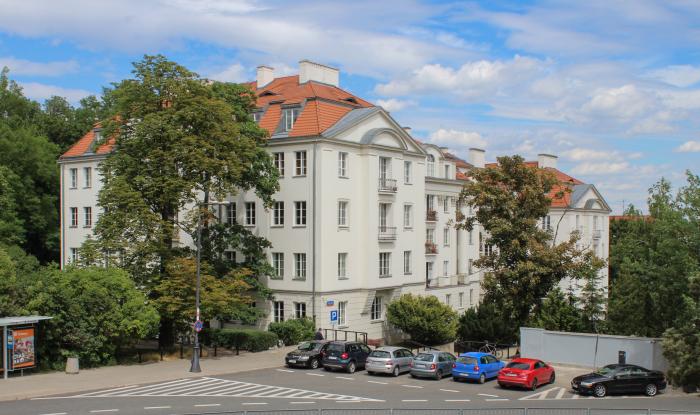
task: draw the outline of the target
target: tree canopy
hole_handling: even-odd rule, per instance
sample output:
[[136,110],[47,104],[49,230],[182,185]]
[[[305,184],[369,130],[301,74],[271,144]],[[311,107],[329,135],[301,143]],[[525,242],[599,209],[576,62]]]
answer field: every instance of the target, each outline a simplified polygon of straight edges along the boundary
[[434,296],[415,296],[411,294],[404,294],[398,299],[390,303],[387,308],[387,321],[411,336],[412,340],[429,345],[438,345],[453,341],[456,335],[458,316],[452,307],[441,302]]

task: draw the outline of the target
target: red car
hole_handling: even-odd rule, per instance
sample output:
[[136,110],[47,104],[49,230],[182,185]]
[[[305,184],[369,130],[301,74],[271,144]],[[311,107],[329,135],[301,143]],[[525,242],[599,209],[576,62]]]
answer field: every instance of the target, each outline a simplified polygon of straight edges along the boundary
[[497,380],[499,385],[504,388],[511,386],[523,387],[534,391],[538,386],[550,383],[554,383],[555,379],[555,372],[553,368],[540,360],[525,358],[517,358],[508,363],[498,374]]

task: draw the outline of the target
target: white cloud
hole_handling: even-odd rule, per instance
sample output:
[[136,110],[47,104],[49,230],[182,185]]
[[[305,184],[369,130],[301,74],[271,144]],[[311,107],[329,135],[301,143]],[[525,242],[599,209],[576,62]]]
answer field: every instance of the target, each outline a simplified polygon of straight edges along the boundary
[[681,87],[687,87],[700,82],[700,67],[697,67],[689,65],[674,65],[649,72],[649,77],[657,79],[674,86]]
[[651,101],[650,97],[643,91],[639,90],[635,85],[628,84],[618,88],[612,88],[597,91],[591,98],[582,108],[583,112],[597,117],[612,118],[630,119],[640,115],[650,110],[654,105]]
[[74,104],[84,97],[94,94],[93,92],[81,89],[73,89],[33,82],[20,83],[21,88],[22,87],[24,95],[30,98],[41,102],[53,96],[58,96],[66,98],[70,102]]
[[7,66],[10,70],[10,75],[39,76],[56,77],[79,71],[79,64],[75,60],[44,62],[36,62],[22,59],[18,59],[11,56],[6,57],[0,57],[0,68]]
[[430,134],[429,138],[430,142],[439,146],[447,147],[466,148],[474,147],[483,148],[488,144],[486,142],[479,133],[455,130],[439,129],[438,130]]
[[700,152],[700,141],[687,141],[676,149],[677,152]]
[[626,171],[630,168],[630,164],[627,162],[584,162],[574,167],[571,171],[574,175],[580,174],[583,175],[603,175],[616,173],[620,173]]
[[400,111],[405,108],[417,105],[416,101],[408,100],[402,100],[394,98],[391,98],[386,100],[382,99],[377,100],[376,104],[382,107],[387,111],[392,112],[396,112]]
[[581,148],[576,148],[563,152],[562,155],[566,158],[573,161],[593,161],[603,159],[607,159],[612,156],[616,156],[618,154],[615,152],[600,150],[596,150]]
[[238,63],[234,63],[220,71],[207,75],[208,78],[219,81],[226,82],[243,82],[250,81],[251,79],[246,68],[242,64]]

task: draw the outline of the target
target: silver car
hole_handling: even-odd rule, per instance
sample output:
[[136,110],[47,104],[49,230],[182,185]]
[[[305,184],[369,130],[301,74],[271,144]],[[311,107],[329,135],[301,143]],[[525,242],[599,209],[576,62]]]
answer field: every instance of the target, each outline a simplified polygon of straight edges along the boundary
[[371,375],[378,373],[392,374],[394,376],[399,376],[400,373],[411,371],[411,363],[413,360],[413,354],[407,349],[399,347],[389,347],[381,347],[376,349],[371,352],[366,361],[366,370]]
[[437,351],[430,351],[426,352],[421,352],[414,358],[411,370],[411,377],[431,377],[435,379],[440,380],[443,376],[452,374],[452,370],[456,357],[450,353]]

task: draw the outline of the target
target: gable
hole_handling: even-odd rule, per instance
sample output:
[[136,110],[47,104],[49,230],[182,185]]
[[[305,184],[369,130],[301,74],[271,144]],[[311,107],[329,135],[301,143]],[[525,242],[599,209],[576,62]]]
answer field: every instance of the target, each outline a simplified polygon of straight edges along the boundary
[[379,108],[375,107],[371,111],[363,110],[355,110],[350,112],[333,127],[328,130],[324,135],[330,138],[367,145],[377,145],[395,148],[418,153],[424,153],[421,148],[392,118]]

